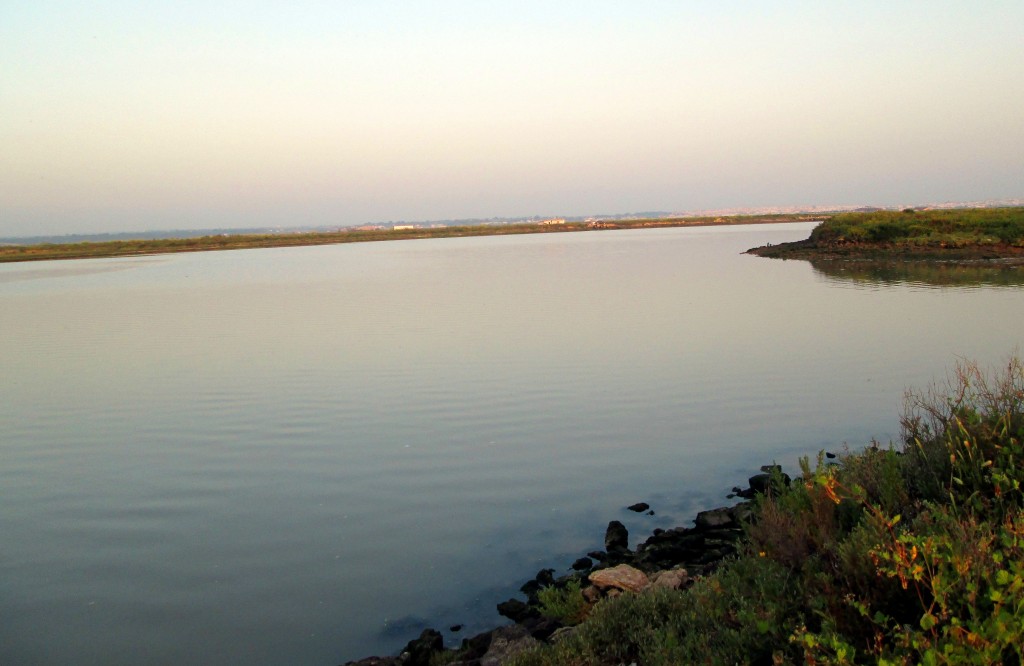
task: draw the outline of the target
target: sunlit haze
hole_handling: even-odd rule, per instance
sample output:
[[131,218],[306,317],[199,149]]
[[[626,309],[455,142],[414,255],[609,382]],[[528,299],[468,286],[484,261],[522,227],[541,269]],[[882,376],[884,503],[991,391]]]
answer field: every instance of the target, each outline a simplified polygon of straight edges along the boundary
[[1024,196],[1024,4],[1018,0],[962,2],[609,2],[223,2],[41,2],[0,4],[0,236],[226,227],[349,225],[373,222],[828,204],[890,205]]

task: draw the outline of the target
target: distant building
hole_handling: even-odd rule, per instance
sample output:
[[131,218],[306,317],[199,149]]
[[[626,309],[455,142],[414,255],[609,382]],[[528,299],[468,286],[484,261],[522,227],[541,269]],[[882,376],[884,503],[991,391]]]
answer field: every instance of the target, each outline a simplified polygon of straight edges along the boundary
[[552,218],[550,219],[546,219],[539,222],[536,224],[545,225],[561,225],[566,223],[566,220],[563,218]]
[[411,230],[416,228],[416,225],[394,225],[392,228],[397,231],[398,230]]

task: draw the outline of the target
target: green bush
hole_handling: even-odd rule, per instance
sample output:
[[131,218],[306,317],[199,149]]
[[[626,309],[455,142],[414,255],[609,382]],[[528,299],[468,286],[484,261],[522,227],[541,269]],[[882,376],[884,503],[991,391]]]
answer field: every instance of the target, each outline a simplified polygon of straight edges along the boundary
[[589,612],[590,606],[582,594],[581,581],[577,578],[572,578],[564,587],[550,586],[541,588],[537,594],[542,614],[567,626],[575,626],[584,620]]

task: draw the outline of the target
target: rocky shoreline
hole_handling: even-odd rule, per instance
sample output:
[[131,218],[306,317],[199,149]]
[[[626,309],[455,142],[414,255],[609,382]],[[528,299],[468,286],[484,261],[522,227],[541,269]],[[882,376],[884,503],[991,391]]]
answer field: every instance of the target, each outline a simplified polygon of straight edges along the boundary
[[[729,498],[740,497],[738,503],[701,512],[694,518],[694,527],[678,527],[666,530],[657,529],[633,550],[628,549],[629,536],[625,526],[617,520],[610,521],[605,533],[605,549],[592,551],[571,563],[572,573],[556,578],[554,569],[544,569],[520,588],[526,600],[514,598],[497,604],[499,614],[511,620],[513,624],[498,627],[463,640],[459,648],[445,649],[441,632],[431,628],[409,642],[397,656],[373,657],[347,662],[345,666],[429,666],[432,661],[453,666],[498,666],[514,655],[544,642],[556,642],[575,629],[542,614],[539,593],[544,588],[564,589],[578,584],[587,603],[595,603],[601,599],[654,586],[682,589],[717,568],[722,561],[736,553],[744,534],[743,525],[751,519],[753,503],[757,495],[766,493],[775,484],[790,484],[790,479],[776,464],[761,467],[761,472],[749,478],[747,489],[735,488]],[[650,507],[644,502],[627,507],[634,512],[647,512]]]

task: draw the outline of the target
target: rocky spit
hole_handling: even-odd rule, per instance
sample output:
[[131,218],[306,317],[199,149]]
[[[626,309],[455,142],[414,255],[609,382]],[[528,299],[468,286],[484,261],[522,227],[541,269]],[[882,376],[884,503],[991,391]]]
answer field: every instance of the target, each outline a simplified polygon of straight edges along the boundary
[[[724,560],[735,553],[743,536],[743,524],[751,519],[753,498],[767,492],[774,483],[790,484],[790,479],[777,465],[763,466],[760,473],[750,477],[747,489],[735,488],[730,498],[738,497],[742,500],[731,506],[717,508],[697,513],[693,527],[657,529],[633,551],[628,548],[629,534],[621,521],[611,521],[606,529],[604,550],[591,552],[571,563],[572,573],[556,578],[554,569],[544,569],[520,588],[526,600],[513,598],[497,604],[498,613],[513,622],[463,640],[460,647],[451,650],[450,666],[499,666],[516,654],[545,642],[555,642],[574,630],[540,614],[539,589],[552,586],[563,588],[576,580],[580,583],[584,597],[590,602],[655,586],[683,589],[695,579],[711,572]],[[428,666],[436,654],[445,651],[442,634],[434,629],[426,629],[396,656],[373,657],[347,662],[345,666]],[[626,508],[638,512],[648,512],[649,506],[642,502]]]

